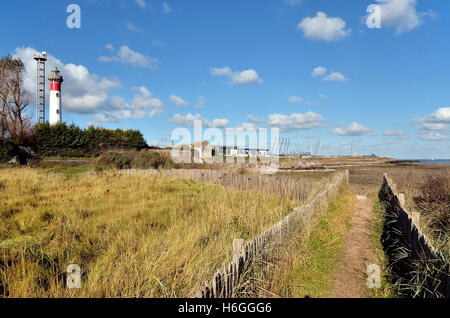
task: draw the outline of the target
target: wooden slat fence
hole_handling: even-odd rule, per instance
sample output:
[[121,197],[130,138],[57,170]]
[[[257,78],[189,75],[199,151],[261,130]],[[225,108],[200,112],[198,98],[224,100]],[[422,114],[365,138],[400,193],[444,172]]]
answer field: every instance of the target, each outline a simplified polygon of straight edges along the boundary
[[239,174],[215,170],[185,169],[159,170],[138,170],[131,169],[127,170],[123,170],[122,173],[134,173],[156,175],[161,174],[176,178],[189,179],[216,184],[240,190],[253,190],[279,194],[292,200],[302,201],[307,199],[311,194],[320,190],[320,187],[323,182],[319,181],[304,180],[300,178],[296,177],[272,175],[259,175]]
[[410,297],[434,297],[441,296],[450,298],[450,284],[449,265],[443,254],[432,245],[427,237],[421,231],[418,225],[415,223],[414,218],[404,207],[402,201],[404,201],[401,196],[396,193],[387,175],[385,173],[383,184],[379,194],[379,199],[383,203],[385,211],[384,216],[384,226],[382,239],[382,243],[389,262],[389,266],[396,282],[400,292],[405,296]]

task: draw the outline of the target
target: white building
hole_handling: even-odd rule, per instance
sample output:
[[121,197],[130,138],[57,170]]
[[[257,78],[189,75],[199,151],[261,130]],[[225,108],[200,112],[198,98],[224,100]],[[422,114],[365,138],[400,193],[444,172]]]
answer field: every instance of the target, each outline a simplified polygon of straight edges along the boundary
[[222,154],[226,156],[248,157],[265,157],[269,156],[269,149],[256,148],[242,147],[237,147],[235,146],[231,147],[227,146],[223,146],[222,149]]

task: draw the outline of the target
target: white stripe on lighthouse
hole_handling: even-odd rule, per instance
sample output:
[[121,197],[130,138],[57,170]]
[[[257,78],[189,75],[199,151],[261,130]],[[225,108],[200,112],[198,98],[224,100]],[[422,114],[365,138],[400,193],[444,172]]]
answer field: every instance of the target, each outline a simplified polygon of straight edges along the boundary
[[62,122],[61,105],[61,92],[56,90],[51,90],[50,93],[50,104],[49,123],[52,125],[58,124]]

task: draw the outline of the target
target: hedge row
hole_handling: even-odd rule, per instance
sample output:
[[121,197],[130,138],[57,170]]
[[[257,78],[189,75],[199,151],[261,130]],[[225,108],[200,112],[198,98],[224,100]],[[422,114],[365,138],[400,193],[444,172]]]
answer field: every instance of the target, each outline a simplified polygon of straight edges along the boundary
[[137,169],[167,169],[172,168],[174,164],[169,155],[162,152],[149,150],[141,150],[140,152],[134,151],[109,151],[103,154],[97,159],[95,167],[97,171],[112,169],[128,169],[132,168]]
[[2,137],[0,137],[0,162],[6,162],[10,160],[13,156],[14,149],[14,145],[13,142],[9,140]]
[[34,143],[34,147],[39,155],[48,156],[73,157],[90,157],[97,156],[106,150],[111,149],[139,149],[149,148],[141,132],[136,130],[123,130],[119,129],[113,130],[91,127],[84,130],[73,124],[69,126],[64,123],[55,125],[45,124],[36,125]]

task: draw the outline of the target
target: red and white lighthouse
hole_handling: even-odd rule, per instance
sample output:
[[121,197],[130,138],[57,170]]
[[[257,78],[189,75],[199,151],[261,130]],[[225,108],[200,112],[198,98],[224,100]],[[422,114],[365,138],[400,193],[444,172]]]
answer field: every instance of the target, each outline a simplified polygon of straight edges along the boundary
[[50,125],[58,124],[62,122],[62,117],[61,94],[61,85],[63,81],[63,77],[60,75],[60,71],[56,67],[52,72],[52,73],[48,78],[50,82],[50,91],[49,114],[49,121]]

